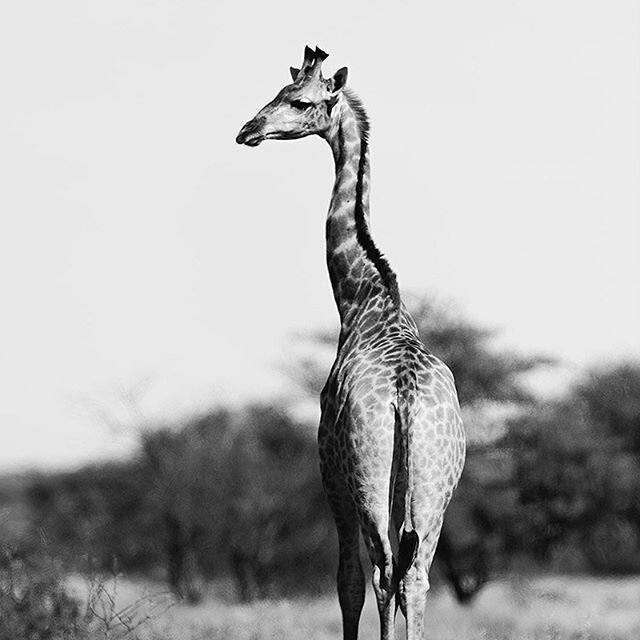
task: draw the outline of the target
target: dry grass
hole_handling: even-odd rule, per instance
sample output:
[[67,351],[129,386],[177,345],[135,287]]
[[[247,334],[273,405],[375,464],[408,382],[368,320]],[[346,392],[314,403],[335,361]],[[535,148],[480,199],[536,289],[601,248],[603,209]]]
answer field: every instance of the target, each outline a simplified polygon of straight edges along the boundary
[[[488,585],[470,607],[460,607],[446,590],[434,590],[428,603],[425,622],[426,640],[628,640],[640,638],[640,579],[608,580],[568,577],[547,577],[528,580],[510,580]],[[339,640],[341,636],[340,615],[336,597],[322,595],[315,599],[268,601],[246,605],[225,603],[223,599],[212,597],[193,607],[177,605],[137,630],[140,640],[295,640]],[[162,590],[162,586],[121,581],[118,596],[124,605],[146,593]],[[368,594],[361,626],[361,639],[378,637],[378,621],[372,594]],[[402,616],[398,615],[397,638],[403,635]]]

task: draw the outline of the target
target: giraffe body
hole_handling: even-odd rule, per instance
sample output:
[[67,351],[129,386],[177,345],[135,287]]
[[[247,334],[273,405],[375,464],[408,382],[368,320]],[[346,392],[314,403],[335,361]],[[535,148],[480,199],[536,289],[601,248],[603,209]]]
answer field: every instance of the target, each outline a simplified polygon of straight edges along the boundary
[[321,418],[318,436],[322,480],[338,530],[339,546],[338,594],[342,611],[344,640],[355,640],[364,599],[364,578],[359,556],[360,535],[364,539],[373,567],[373,584],[377,600],[383,640],[392,638],[396,605],[400,606],[407,620],[407,640],[422,638],[424,606],[429,584],[428,575],[442,524],[444,512],[462,471],[465,449],[463,428],[452,373],[420,341],[415,323],[400,300],[395,275],[373,242],[369,229],[369,191],[368,122],[360,101],[345,88],[346,68],[325,81],[319,69],[327,54],[306,48],[302,69],[291,69],[294,84],[288,85],[242,129],[236,141],[253,146],[268,138],[291,139],[317,133],[327,140],[334,154],[336,177],[326,226],[327,264],[341,323],[337,356],[321,396]]

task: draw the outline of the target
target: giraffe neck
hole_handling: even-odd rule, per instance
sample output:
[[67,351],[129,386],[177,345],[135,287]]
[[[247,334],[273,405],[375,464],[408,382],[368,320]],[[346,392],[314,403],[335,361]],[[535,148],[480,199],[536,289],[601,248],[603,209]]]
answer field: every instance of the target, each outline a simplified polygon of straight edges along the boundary
[[381,298],[379,308],[391,307],[397,309],[401,307],[395,275],[374,243],[369,230],[369,203],[370,173],[366,118],[360,104],[352,97],[347,97],[343,94],[335,106],[336,114],[327,138],[334,155],[336,176],[326,224],[326,240],[327,264],[334,295],[344,331],[365,304],[373,298]]

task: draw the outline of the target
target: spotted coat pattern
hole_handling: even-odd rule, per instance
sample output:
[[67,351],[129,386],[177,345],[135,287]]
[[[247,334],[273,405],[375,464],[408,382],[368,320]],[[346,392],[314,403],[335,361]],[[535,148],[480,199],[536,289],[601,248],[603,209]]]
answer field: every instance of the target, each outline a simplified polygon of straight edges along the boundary
[[[364,206],[368,210],[369,168],[359,174],[361,143],[358,121],[346,98],[340,103],[339,118],[327,136],[336,160],[336,181],[327,222],[327,262],[342,325],[337,356],[321,397],[322,414],[318,437],[323,482],[339,532],[340,552],[338,587],[343,616],[345,638],[357,638],[357,625],[364,597],[358,538],[361,531],[374,567],[374,584],[380,613],[382,638],[392,637],[395,595],[407,618],[408,638],[421,638],[424,604],[428,587],[428,576],[445,510],[462,470],[464,458],[464,436],[453,378],[448,368],[425,348],[419,339],[415,325],[403,304],[398,305],[355,235],[355,207],[356,181],[362,179]],[[414,530],[418,540],[414,561],[401,576],[396,569],[402,534]]]
[[[369,230],[369,193],[370,177],[367,138],[368,127],[361,104],[348,90],[335,91],[336,82],[323,80],[318,67],[326,55],[317,56],[307,48],[302,72],[296,71],[294,85],[289,85],[242,130],[238,141],[249,144],[260,137],[299,138],[311,131],[326,139],[334,155],[336,175],[326,226],[327,265],[342,325],[336,358],[321,396],[321,418],[318,435],[322,480],[336,523],[339,541],[338,593],[343,617],[344,640],[355,640],[364,599],[364,578],[359,555],[360,535],[364,541],[373,566],[373,584],[377,600],[383,640],[392,638],[397,603],[407,619],[407,640],[422,638],[425,599],[429,586],[428,576],[446,508],[464,466],[465,442],[453,374],[420,341],[415,323],[400,300],[392,270],[373,244]],[[304,109],[297,132],[289,115],[283,125],[275,115],[291,94],[313,100],[314,108]],[[280,127],[285,133],[266,135]]]

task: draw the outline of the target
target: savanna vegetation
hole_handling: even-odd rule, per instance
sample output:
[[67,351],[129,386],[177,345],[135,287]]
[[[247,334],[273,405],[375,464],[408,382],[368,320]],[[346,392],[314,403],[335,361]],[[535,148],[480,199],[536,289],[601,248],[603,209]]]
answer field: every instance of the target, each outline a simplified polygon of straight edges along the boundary
[[[331,594],[336,567],[335,533],[319,480],[314,423],[286,404],[251,404],[240,409],[217,408],[179,424],[144,425],[135,454],[128,460],[83,467],[73,471],[6,478],[0,485],[0,638],[169,637],[293,637],[295,628],[282,630],[289,622],[266,623],[281,614],[308,625],[319,616],[319,603],[333,607],[335,615],[305,634],[312,638],[338,637],[339,622]],[[587,371],[559,400],[540,402],[527,387],[527,373],[552,364],[548,358],[510,353],[498,347],[494,334],[422,298],[412,304],[423,340],[452,367],[458,385],[469,435],[468,462],[458,490],[449,508],[433,571],[435,617],[460,603],[514,600],[512,609],[543,606],[518,604],[518,579],[527,575],[537,586],[547,573],[628,577],[640,572],[640,367],[633,362]],[[310,347],[291,370],[306,394],[317,394],[333,352],[333,335],[317,334],[306,338]],[[470,613],[455,637],[550,637],[552,626],[514,626],[507,620],[488,622],[489,603],[480,623]],[[152,622],[157,615],[179,601],[163,618],[184,620],[188,610],[208,620],[213,598],[226,613],[202,635],[175,635]],[[228,625],[242,625],[240,619],[265,631],[230,633]],[[267,602],[296,596],[304,600],[288,609]],[[553,601],[577,603],[554,582]],[[624,599],[640,601],[627,580]],[[147,593],[134,586],[140,582],[154,587]],[[489,635],[473,635],[484,623]],[[129,592],[119,604],[117,590]],[[433,638],[451,637],[440,630]],[[584,625],[575,632],[588,633]]]

